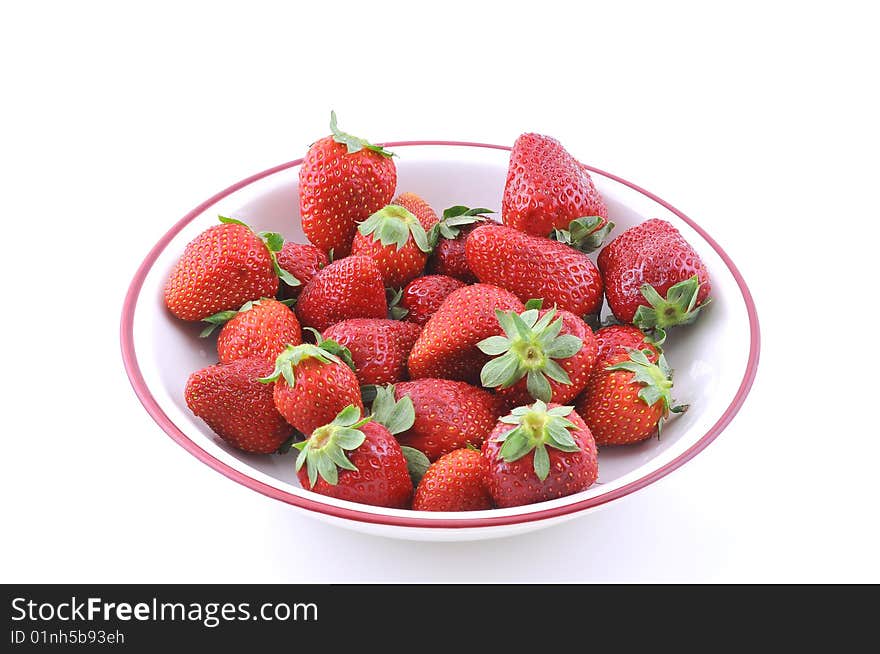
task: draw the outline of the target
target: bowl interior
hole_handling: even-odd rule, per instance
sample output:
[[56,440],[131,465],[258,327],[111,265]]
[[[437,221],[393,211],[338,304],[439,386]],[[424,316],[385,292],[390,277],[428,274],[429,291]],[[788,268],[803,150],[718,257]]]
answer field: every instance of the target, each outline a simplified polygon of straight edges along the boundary
[[[712,277],[713,301],[694,325],[669,331],[666,355],[675,372],[674,398],[691,406],[689,411],[666,424],[662,436],[631,447],[602,449],[599,482],[582,493],[550,502],[511,509],[455,514],[459,518],[475,520],[488,516],[525,514],[600,496],[656,472],[700,440],[728,409],[745,375],[750,352],[750,326],[746,303],[732,273],[709,242],[671,211],[644,194],[603,174],[593,173],[594,181],[608,204],[610,217],[617,226],[613,234],[654,216],[674,223],[703,259]],[[289,240],[305,241],[298,219],[298,165],[274,173],[227,195],[208,206],[168,242],[146,275],[134,312],[133,347],[147,388],[168,418],[192,441],[216,459],[247,476],[288,494],[335,506],[381,515],[412,516],[414,512],[376,508],[327,498],[301,488],[294,473],[292,455],[250,456],[229,447],[188,411],[182,393],[189,373],[216,362],[215,339],[198,339],[201,326],[176,320],[163,306],[162,289],[168,273],[188,242],[224,214],[242,219],[256,229],[281,232]],[[500,209],[509,153],[505,150],[466,146],[434,145],[397,146],[398,192],[411,191],[423,196],[438,212],[454,203]],[[450,514],[417,513],[419,517],[434,521]]]

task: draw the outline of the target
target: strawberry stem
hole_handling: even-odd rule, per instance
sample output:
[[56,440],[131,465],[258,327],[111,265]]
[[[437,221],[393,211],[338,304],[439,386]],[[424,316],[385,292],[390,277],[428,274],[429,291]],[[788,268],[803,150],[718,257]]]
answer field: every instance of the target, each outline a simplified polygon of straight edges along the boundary
[[567,229],[554,229],[549,236],[550,238],[566,244],[582,252],[589,253],[601,247],[604,241],[615,225],[600,216],[584,216],[571,221]]
[[543,401],[539,400],[530,406],[524,406],[513,409],[509,415],[501,418],[501,422],[514,425],[512,429],[495,438],[495,442],[503,443],[498,453],[498,458],[508,462],[516,461],[534,450],[533,468],[537,477],[543,482],[548,476],[550,472],[548,446],[564,452],[576,452],[581,450],[569,431],[577,426],[565,418],[574,408],[570,406],[560,406],[549,409]]
[[358,471],[357,467],[348,459],[345,452],[355,450],[365,441],[366,435],[358,429],[372,419],[368,416],[362,419],[360,409],[352,405],[348,405],[335,418],[331,423],[318,428],[304,441],[293,445],[300,451],[294,467],[298,473],[305,464],[310,485],[313,489],[319,475],[330,485],[338,484],[339,469]]
[[583,341],[574,335],[568,334],[559,335],[563,325],[562,317],[555,318],[556,308],[551,309],[539,318],[539,309],[530,308],[521,314],[496,310],[496,317],[506,336],[492,336],[481,341],[476,345],[483,353],[496,357],[487,362],[481,370],[481,384],[489,388],[509,388],[525,376],[528,393],[535,399],[549,402],[552,397],[552,390],[548,378],[562,384],[572,384],[567,372],[555,361],[572,357],[583,347]]
[[386,157],[397,156],[393,153],[380,146],[371,144],[366,140],[341,131],[338,127],[335,111],[331,111],[330,129],[335,142],[346,145],[348,155],[359,151],[365,149],[369,150]]
[[680,325],[691,324],[696,320],[701,310],[710,302],[708,298],[698,306],[696,306],[699,290],[702,285],[696,274],[690,278],[671,286],[668,290],[665,298],[659,294],[655,288],[649,284],[643,284],[640,288],[641,293],[648,302],[649,306],[642,305],[638,307],[633,319],[633,324],[646,332],[655,332],[656,340],[661,344],[665,338],[665,330],[670,327]]

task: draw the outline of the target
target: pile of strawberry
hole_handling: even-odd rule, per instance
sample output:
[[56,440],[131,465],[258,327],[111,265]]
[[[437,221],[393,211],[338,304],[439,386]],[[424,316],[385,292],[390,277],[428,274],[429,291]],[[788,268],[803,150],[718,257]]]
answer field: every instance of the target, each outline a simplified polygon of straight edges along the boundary
[[[671,400],[672,374],[661,348],[669,327],[693,322],[707,302],[711,284],[701,258],[670,223],[654,218],[624,231],[599,251],[596,265],[586,253],[599,247],[614,227],[586,168],[552,138],[535,134],[520,135],[512,149],[499,224],[487,217],[489,209],[454,206],[439,214],[414,192],[396,193],[397,173],[391,152],[338,130],[334,114],[329,135],[312,144],[301,166],[299,196],[303,230],[311,244],[285,242],[280,233],[255,233],[245,224],[227,217],[192,240],[172,271],[165,289],[165,305],[179,319],[206,322],[205,337],[217,328],[218,363],[191,374],[184,393],[188,407],[226,442],[247,452],[268,454],[296,449],[295,467],[303,487],[327,496],[379,506],[437,511],[463,511],[522,505],[565,496],[588,488],[598,477],[597,447],[633,444],[657,435],[664,420],[683,409]],[[614,317],[594,331],[605,298]]]

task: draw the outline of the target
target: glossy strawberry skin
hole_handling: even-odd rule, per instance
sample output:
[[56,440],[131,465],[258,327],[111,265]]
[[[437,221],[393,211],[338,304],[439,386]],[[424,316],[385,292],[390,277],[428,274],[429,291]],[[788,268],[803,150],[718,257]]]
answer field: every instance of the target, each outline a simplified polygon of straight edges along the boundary
[[659,401],[650,407],[637,395],[643,386],[632,382],[633,373],[625,370],[605,370],[609,366],[626,361],[629,357],[625,351],[615,354],[596,365],[584,393],[575,404],[576,411],[586,422],[599,446],[623,445],[635,443],[648,439],[656,432],[657,426],[664,413],[663,403]]
[[378,240],[374,240],[372,235],[365,235],[359,232],[355,236],[352,247],[352,256],[358,256],[369,257],[375,262],[381,274],[384,286],[390,288],[400,288],[423,273],[427,259],[427,254],[418,248],[411,236],[402,248],[398,249],[396,244],[384,245]]
[[595,336],[598,350],[597,361],[608,358],[620,352],[624,352],[630,349],[650,350],[651,354],[648,358],[651,362],[656,362],[659,356],[659,352],[655,346],[645,342],[645,334],[635,326],[629,325],[609,325],[596,331]]
[[274,404],[272,386],[259,383],[258,378],[270,374],[273,366],[262,357],[253,357],[237,360],[228,364],[213,365],[193,373],[188,379],[184,394],[186,404],[193,413],[204,421],[220,437],[234,447],[251,453],[273,453],[293,434],[293,429],[278,412]]
[[[398,250],[396,244],[384,245],[372,235],[366,235],[359,232],[355,235],[352,247],[352,255],[369,256],[375,261],[381,272],[385,286],[392,288],[401,288],[423,273],[429,255],[420,249],[411,236],[404,246]],[[427,233],[438,221],[438,217],[431,207],[418,195],[411,193],[403,193],[392,200],[391,204],[402,206],[414,215]]]
[[410,352],[422,329],[416,324],[386,319],[353,319],[337,323],[323,332],[324,338],[333,340],[349,349],[355,365],[355,371],[360,384],[364,385],[368,384],[383,385],[404,380],[407,376],[406,362]]
[[458,236],[453,239],[441,238],[428,261],[426,268],[426,272],[431,275],[445,275],[459,280],[467,284],[472,284],[478,281],[476,276],[471,269],[468,263],[465,250],[465,243],[468,236],[480,223],[461,227]]
[[426,472],[416,489],[412,506],[413,510],[432,511],[463,511],[484,510],[493,508],[492,500],[485,482],[485,471],[479,450],[459,449],[445,455],[433,463]]
[[374,261],[367,257],[357,257],[353,256],[335,261],[318,272],[315,276],[304,288],[296,305],[296,313],[302,325],[314,328],[322,332],[332,325],[345,320],[356,318],[385,318],[387,314],[387,301],[381,275]]
[[[514,426],[499,421],[482,446],[482,455],[486,473],[486,483],[495,505],[500,508],[524,505],[564,497],[588,488],[598,478],[598,458],[596,445],[589,429],[582,419],[573,410],[566,418],[576,425],[570,432],[577,445],[581,448],[579,452],[563,452],[547,445],[550,462],[550,475],[542,482],[534,472],[534,450],[514,462],[506,462],[498,457],[502,444],[494,440],[498,437],[511,430]],[[559,405],[549,404],[550,409]]]
[[297,473],[302,486],[317,493],[343,500],[390,508],[409,508],[413,493],[412,482],[408,472],[405,458],[398,442],[386,428],[378,423],[372,421],[359,428],[367,438],[357,449],[346,453],[352,464],[357,467],[357,471],[342,469],[338,471],[338,483],[332,486],[319,475],[314,487],[310,487],[306,466]]
[[295,314],[290,308],[274,299],[263,299],[254,303],[251,309],[239,313],[224,325],[218,336],[217,347],[220,363],[229,363],[238,359],[259,356],[274,365],[275,359],[288,344],[297,345],[302,342],[300,326]]
[[424,229],[428,232],[439,220],[437,214],[429,204],[422,198],[414,193],[406,192],[400,194],[392,200],[392,204],[402,206],[411,212],[417,218]]
[[221,311],[237,309],[247,301],[276,295],[279,281],[274,271],[271,256],[266,246],[248,227],[237,224],[220,224],[209,228],[188,244],[170,274],[164,289],[165,304],[175,316],[184,320],[201,320]]
[[411,378],[433,377],[464,381],[474,384],[479,384],[481,367],[490,359],[477,348],[477,343],[487,337],[500,334],[502,330],[495,315],[495,310],[523,312],[525,306],[510,292],[490,284],[477,284],[461,288],[451,293],[425,325],[409,356],[408,363]]
[[697,295],[697,306],[703,303],[712,291],[708,272],[699,256],[673,225],[663,220],[651,219],[624,231],[611,241],[600,253],[597,261],[605,283],[605,293],[610,308],[619,321],[631,323],[639,306],[650,305],[639,290],[642,284],[650,284],[664,298],[670,287],[696,275],[702,284]]
[[607,220],[607,207],[595,187],[585,166],[572,157],[556,139],[533,133],[520,135],[512,148],[502,203],[502,222],[511,227],[536,236],[549,236],[553,229],[567,229],[573,219],[588,216],[599,216]]
[[312,245],[285,241],[281,250],[276,256],[279,266],[289,272],[301,282],[300,286],[290,286],[281,282],[279,289],[279,297],[283,299],[294,299],[298,297],[304,287],[317,273],[321,269],[329,264],[328,256],[320,249]]
[[275,383],[273,395],[275,406],[288,422],[304,434],[310,434],[319,427],[331,423],[340,411],[349,405],[353,405],[364,411],[358,380],[353,371],[343,363],[325,363],[313,358],[307,358],[295,366],[294,373],[295,386],[290,387],[282,375]]
[[515,229],[500,225],[483,225],[474,230],[466,240],[466,252],[469,264],[481,282],[497,285],[512,291],[524,302],[533,298],[543,299],[545,308],[553,306],[582,317],[599,312],[603,298],[603,282],[598,270],[588,256],[568,246],[544,237],[532,236]]
[[449,294],[465,285],[463,281],[444,275],[425,275],[410,282],[405,288],[400,303],[408,312],[405,317],[407,321],[422,325],[426,324],[428,320],[437,310]]
[[389,203],[395,190],[397,179],[396,167],[392,159],[367,149],[348,154],[346,147],[329,136],[319,140],[311,146],[302,163],[299,174],[300,211],[303,231],[311,243],[327,253],[332,249],[337,259],[349,255],[358,223]]
[[410,429],[397,435],[401,443],[422,451],[432,462],[454,450],[465,447],[469,444],[479,447],[487,435],[493,428],[502,411],[502,404],[498,398],[485,390],[462,382],[443,379],[424,378],[401,383],[395,385],[395,400],[408,395],[412,400],[415,411],[415,422]]
[[[563,405],[578,396],[586,386],[591,371],[597,357],[597,346],[595,337],[589,326],[579,317],[567,311],[560,311],[556,314],[564,321],[560,334],[571,334],[581,339],[584,345],[573,357],[555,360],[569,376],[571,384],[564,384],[548,378],[552,393],[552,402]],[[507,407],[511,408],[535,402],[527,389],[527,380],[524,378],[508,388],[498,390],[499,395],[505,400]],[[546,309],[539,312],[539,317],[547,313]]]

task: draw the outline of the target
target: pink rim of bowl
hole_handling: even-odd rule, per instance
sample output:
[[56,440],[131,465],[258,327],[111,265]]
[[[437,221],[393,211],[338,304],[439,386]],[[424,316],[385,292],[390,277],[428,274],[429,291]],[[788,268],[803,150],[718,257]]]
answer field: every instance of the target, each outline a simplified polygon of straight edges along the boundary
[[[710,444],[725,428],[737,413],[748,395],[756,374],[760,350],[760,333],[756,308],[750,292],[739,270],[717,242],[689,217],[657,196],[613,174],[588,166],[589,170],[614,180],[646,196],[666,208],[687,223],[707,241],[726,264],[738,285],[746,305],[750,326],[750,350],[746,371],[734,398],[717,422],[690,448],[662,467],[609,493],[563,506],[510,516],[447,519],[391,516],[338,507],[292,494],[254,479],[222,462],[197,445],[169,419],[149,390],[139,368],[133,342],[133,326],[135,307],[145,278],[160,254],[177,233],[210,206],[240,189],[275,173],[302,164],[302,158],[265,170],[234,184],[210,198],[188,213],[169,230],[148,253],[135,274],[125,297],[121,321],[121,348],[125,369],[135,392],[148,413],[169,436],[198,459],[234,481],[272,498],[312,511],[348,520],[402,527],[425,528],[481,528],[517,524],[554,518],[583,511],[628,495],[660,479],[690,460]],[[510,147],[482,143],[428,140],[388,142],[383,146],[462,146],[510,151]]]

